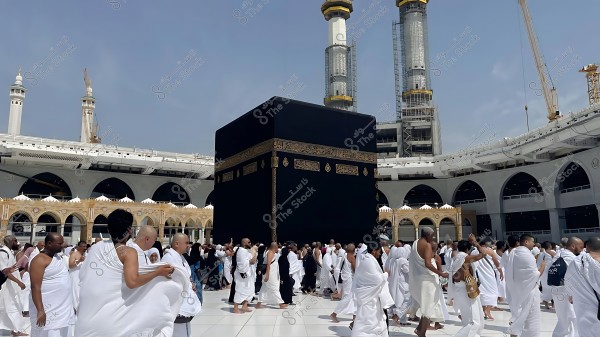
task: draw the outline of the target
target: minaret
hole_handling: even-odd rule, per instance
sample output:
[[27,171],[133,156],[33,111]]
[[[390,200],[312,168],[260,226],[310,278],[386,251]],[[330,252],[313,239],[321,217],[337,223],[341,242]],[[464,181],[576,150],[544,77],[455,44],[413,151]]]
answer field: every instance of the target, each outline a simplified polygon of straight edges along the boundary
[[431,88],[428,49],[428,36],[426,7],[429,0],[395,0],[400,12],[400,38],[402,67],[401,71],[402,77],[402,95],[397,99],[400,112],[398,116],[402,124],[402,156],[433,156],[441,154],[440,130],[437,112],[432,99],[433,92]]
[[25,97],[26,88],[22,84],[21,67],[20,67],[14,84],[10,88],[10,107],[8,127],[8,134],[13,135],[20,135],[21,121],[22,114],[23,104]]
[[84,143],[98,143],[101,141],[97,136],[97,128],[94,124],[95,114],[94,116],[95,104],[95,99],[92,95],[92,91],[91,82],[89,78],[87,73],[87,69],[84,69],[84,80],[86,88],[86,96],[82,97],[82,115],[81,142]]
[[326,95],[324,101],[325,106],[335,108],[347,110],[356,111],[357,106],[356,101],[356,74],[355,47],[352,45],[347,45],[346,26],[346,22],[353,10],[352,0],[327,0],[321,5],[321,10],[329,27],[329,44],[325,52]]

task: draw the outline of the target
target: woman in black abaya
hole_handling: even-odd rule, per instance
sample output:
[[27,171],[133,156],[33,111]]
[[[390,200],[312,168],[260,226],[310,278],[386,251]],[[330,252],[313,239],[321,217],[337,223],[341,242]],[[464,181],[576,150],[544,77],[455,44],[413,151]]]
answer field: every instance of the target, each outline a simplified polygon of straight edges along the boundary
[[281,255],[278,260],[280,276],[281,283],[280,288],[280,293],[283,300],[285,304],[289,304],[293,305],[292,299],[293,293],[293,280],[289,273],[290,269],[290,265],[288,259],[289,250],[285,246],[281,251]]

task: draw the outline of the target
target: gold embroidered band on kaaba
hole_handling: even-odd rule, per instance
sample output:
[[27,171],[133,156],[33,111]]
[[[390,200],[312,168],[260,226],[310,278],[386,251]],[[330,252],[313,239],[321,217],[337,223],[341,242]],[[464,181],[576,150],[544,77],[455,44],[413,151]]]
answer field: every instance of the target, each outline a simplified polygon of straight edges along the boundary
[[[215,172],[226,170],[258,156],[271,152],[272,150],[301,155],[340,160],[372,164],[376,164],[377,160],[377,153],[372,153],[360,151],[356,151],[348,148],[342,148],[306,143],[275,138],[263,142],[249,148],[227,158],[221,161],[219,165],[215,167]],[[349,172],[343,167],[343,173],[355,175],[355,172]]]

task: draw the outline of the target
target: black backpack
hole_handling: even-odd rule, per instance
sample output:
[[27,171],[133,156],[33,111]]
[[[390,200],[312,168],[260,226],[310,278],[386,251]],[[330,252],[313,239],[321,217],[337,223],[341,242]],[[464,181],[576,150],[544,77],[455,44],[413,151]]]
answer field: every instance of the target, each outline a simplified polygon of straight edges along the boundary
[[567,265],[563,258],[559,257],[551,266],[548,271],[548,275],[547,284],[549,286],[564,286],[564,278],[567,271]]

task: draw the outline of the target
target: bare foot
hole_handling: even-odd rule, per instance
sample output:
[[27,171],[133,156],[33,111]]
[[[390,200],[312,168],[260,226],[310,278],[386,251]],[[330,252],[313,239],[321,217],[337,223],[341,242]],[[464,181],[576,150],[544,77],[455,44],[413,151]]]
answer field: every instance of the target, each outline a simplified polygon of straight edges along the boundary
[[256,309],[260,309],[265,307],[261,304],[261,303],[257,303],[255,307]]
[[284,304],[279,304],[279,308],[282,309],[284,309],[288,307],[288,304],[286,304],[282,303]]
[[234,308],[233,313],[237,314],[241,314],[245,312],[243,311],[238,310],[240,309],[235,309]]
[[248,308],[242,308],[242,311],[247,312],[252,312],[252,310]]
[[334,313],[330,314],[330,316],[333,322],[339,323],[338,322],[340,321],[337,319],[337,315],[334,311]]

